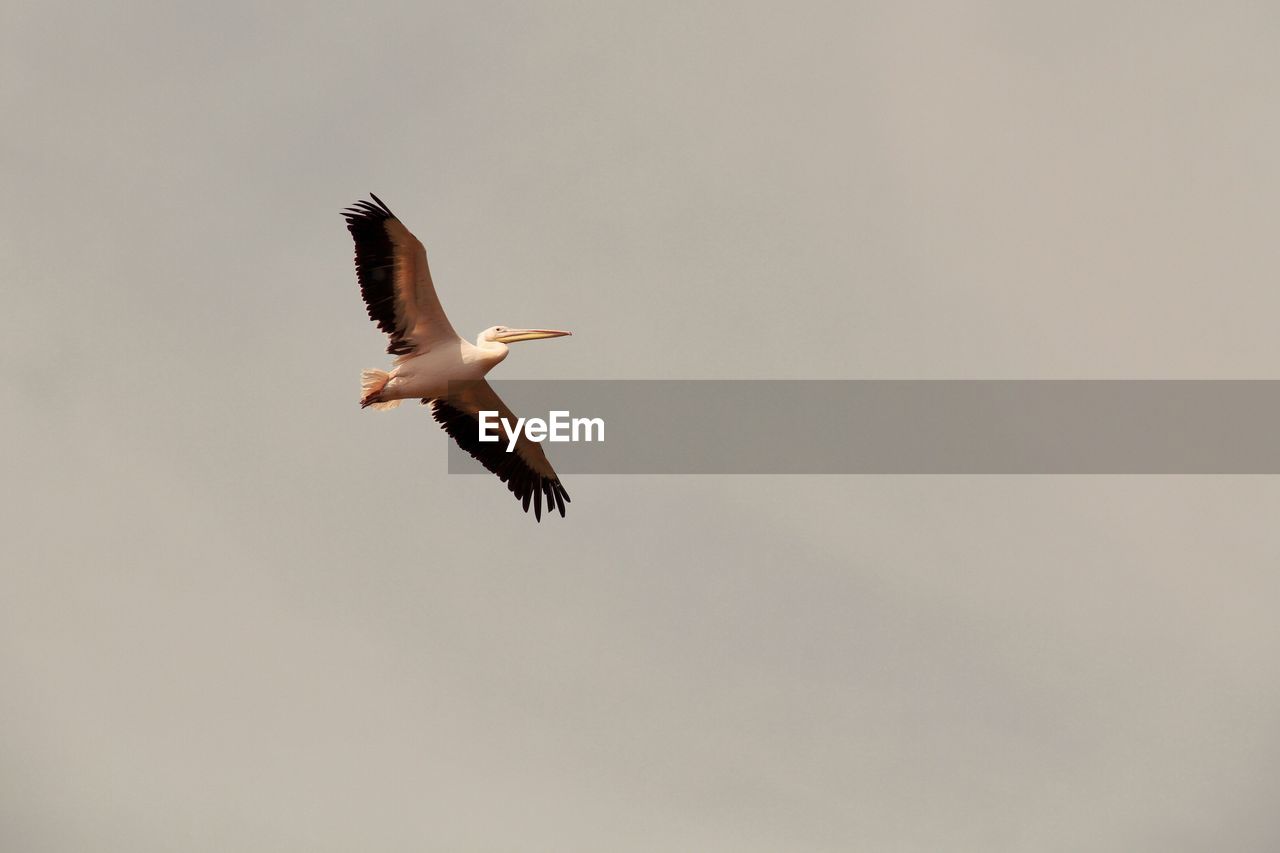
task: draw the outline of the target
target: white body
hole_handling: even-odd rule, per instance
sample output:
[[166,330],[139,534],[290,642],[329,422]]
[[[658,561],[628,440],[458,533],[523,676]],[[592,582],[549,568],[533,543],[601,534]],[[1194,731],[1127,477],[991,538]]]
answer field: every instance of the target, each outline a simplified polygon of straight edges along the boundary
[[449,382],[482,379],[494,367],[507,357],[508,345],[494,341],[485,341],[482,336],[474,345],[457,337],[453,341],[436,343],[429,350],[399,357],[386,382],[377,395],[378,402],[406,399],[433,399],[447,396]]

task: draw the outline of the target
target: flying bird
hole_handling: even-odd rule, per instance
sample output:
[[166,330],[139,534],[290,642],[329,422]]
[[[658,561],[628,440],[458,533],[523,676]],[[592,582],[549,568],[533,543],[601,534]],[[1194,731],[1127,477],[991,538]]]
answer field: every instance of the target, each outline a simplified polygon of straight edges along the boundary
[[419,399],[431,408],[432,415],[457,444],[499,478],[528,511],[531,503],[540,522],[544,498],[549,512],[555,508],[563,518],[569,497],[539,444],[520,433],[513,451],[507,452],[508,441],[480,442],[479,411],[495,411],[510,424],[517,419],[483,377],[508,356],[508,344],[570,335],[567,331],[492,326],[479,334],[474,344],[459,337],[440,304],[430,273],[424,246],[376,195],[370,194],[373,202],[360,200],[342,212],[354,241],[356,273],[369,316],[390,339],[387,353],[396,356],[392,370],[365,369],[361,377],[361,408],[392,409],[405,399]]

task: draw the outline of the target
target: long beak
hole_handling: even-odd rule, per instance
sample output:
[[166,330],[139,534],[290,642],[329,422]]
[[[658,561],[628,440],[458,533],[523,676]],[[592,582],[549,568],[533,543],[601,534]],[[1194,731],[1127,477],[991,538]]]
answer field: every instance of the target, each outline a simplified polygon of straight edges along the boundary
[[551,338],[572,335],[569,331],[537,329],[510,329],[497,336],[496,340],[505,343]]

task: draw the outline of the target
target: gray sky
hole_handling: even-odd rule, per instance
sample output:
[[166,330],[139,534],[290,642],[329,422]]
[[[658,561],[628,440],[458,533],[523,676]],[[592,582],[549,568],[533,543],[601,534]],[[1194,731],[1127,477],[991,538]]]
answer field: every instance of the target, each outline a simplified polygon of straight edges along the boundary
[[372,189],[427,243],[444,306],[465,335],[494,324],[573,328],[574,338],[518,347],[496,376],[520,378],[1278,378],[1275,200],[1280,194],[1279,13],[1267,4],[1072,3],[647,4],[51,4],[9,0],[0,11],[0,153],[7,195],[0,219],[3,534],[0,538],[0,840],[12,851],[1040,851],[1273,851],[1280,843],[1273,802],[1280,756],[1280,629],[1277,624],[1280,481],[1261,477],[574,477],[570,518],[535,525],[490,478],[446,475],[445,437],[419,406],[381,415],[357,409],[359,369],[384,364],[384,340],[363,316],[339,209]]

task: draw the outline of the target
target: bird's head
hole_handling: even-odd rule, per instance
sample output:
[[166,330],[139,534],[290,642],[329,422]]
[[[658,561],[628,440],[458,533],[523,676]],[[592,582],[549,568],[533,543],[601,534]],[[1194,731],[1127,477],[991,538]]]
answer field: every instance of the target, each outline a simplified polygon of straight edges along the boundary
[[501,326],[494,326],[481,333],[480,338],[483,341],[497,342],[507,344],[522,341],[534,340],[564,336],[568,336],[572,332],[556,330],[516,328]]

